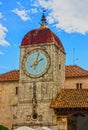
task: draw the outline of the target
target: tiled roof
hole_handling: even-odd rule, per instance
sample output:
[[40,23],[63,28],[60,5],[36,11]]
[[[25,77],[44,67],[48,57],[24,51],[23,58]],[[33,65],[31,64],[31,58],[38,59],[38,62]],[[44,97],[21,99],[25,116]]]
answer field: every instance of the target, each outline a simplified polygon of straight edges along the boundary
[[64,49],[64,48],[60,40],[50,29],[46,27],[47,28],[40,28],[33,30],[29,31],[24,37],[22,41],[21,46],[31,45],[36,44],[42,44],[51,43],[56,41],[59,46],[60,50],[63,50],[61,51],[65,52]]
[[[66,78],[70,78],[81,77],[88,76],[88,71],[83,69],[78,66],[74,65],[75,66],[66,66],[65,72],[65,76]],[[19,80],[19,70],[15,70],[2,74],[0,74],[0,81],[6,81],[11,80],[9,81],[14,80]]]
[[66,66],[65,71],[65,76],[66,78],[79,77],[88,76],[88,71],[83,69],[80,67],[76,65],[72,65],[74,66]]
[[0,74],[0,81],[14,81],[19,80],[19,70],[15,70],[2,74]]
[[88,108],[88,89],[62,89],[61,91],[54,101],[52,101],[50,107],[55,109],[56,108]]

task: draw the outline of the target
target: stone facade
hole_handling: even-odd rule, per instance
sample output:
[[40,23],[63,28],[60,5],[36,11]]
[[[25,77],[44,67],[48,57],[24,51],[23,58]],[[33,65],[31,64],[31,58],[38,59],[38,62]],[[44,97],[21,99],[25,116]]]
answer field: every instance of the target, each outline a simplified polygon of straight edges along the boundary
[[[47,43],[44,45],[38,45],[22,47],[21,46],[20,64],[20,73],[19,88],[18,103],[17,120],[16,124],[24,124],[24,123],[33,127],[33,126],[37,125],[39,127],[40,125],[45,126],[51,126],[53,130],[54,125],[53,122],[54,111],[53,110],[49,108],[51,100],[55,98],[60,91],[64,86],[65,76],[65,54],[57,47],[59,46],[54,43]],[[31,78],[30,76],[26,75],[24,71],[23,70],[23,64],[26,64],[23,62],[23,58],[31,51],[35,49],[39,49],[45,52],[46,53],[48,53],[50,60],[50,66],[48,71],[42,77],[38,78]],[[33,101],[33,95],[34,87],[37,87],[36,88],[36,97],[37,103],[34,104]],[[35,111],[37,117],[33,119],[34,114],[33,111]],[[35,82],[35,86],[34,85]]]
[[14,113],[13,109],[14,105],[17,105],[18,97],[18,95],[16,95],[16,87],[18,87],[18,81],[14,82],[15,81],[11,82],[7,81],[9,82],[0,82],[0,116],[1,114],[0,124],[4,125],[11,129],[12,127],[12,125]]
[[77,88],[77,84],[82,84],[82,88],[84,89],[88,89],[88,75],[87,77],[85,76],[83,77],[78,77],[70,78],[66,78],[65,83],[65,88],[69,89],[73,88],[71,89],[76,89]]

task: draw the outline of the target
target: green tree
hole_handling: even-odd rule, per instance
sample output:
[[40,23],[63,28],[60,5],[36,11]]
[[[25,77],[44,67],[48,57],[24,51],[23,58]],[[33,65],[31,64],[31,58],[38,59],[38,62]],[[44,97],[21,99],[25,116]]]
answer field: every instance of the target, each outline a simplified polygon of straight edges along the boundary
[[2,125],[0,125],[0,130],[10,130],[8,128]]

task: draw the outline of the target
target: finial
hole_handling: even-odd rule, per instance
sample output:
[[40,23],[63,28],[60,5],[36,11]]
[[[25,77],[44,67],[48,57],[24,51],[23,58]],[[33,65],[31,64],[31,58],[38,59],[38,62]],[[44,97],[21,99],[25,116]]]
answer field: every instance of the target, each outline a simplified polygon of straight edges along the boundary
[[42,14],[41,21],[40,25],[42,26],[39,27],[44,28],[48,25],[47,24],[46,18],[44,13],[47,11],[43,8],[43,13]]

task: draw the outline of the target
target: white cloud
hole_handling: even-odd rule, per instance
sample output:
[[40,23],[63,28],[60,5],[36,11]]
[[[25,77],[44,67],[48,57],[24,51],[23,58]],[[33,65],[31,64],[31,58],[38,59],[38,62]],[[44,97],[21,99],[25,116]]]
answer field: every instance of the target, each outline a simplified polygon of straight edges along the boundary
[[30,11],[30,13],[32,13],[33,14],[38,12],[36,8],[32,8]]
[[[16,8],[11,11],[18,15],[21,19],[22,20],[24,21],[31,20],[30,14],[31,15],[38,12],[37,9],[38,8],[30,8],[29,10],[25,9],[23,5],[21,4],[23,3],[17,2],[17,4],[19,7],[20,8]],[[31,0],[31,2],[32,2],[32,1]]]
[[22,9],[21,10],[17,8],[11,11],[13,12],[19,16],[23,21],[26,21],[30,19],[30,17],[28,15],[28,10]]
[[43,0],[37,0],[38,2],[37,6],[39,6],[40,4],[40,6],[45,8],[46,9],[50,9],[51,11],[48,17],[49,23],[55,23],[53,22],[57,23],[55,25],[56,27],[65,31],[69,33],[74,32],[76,32],[84,34],[87,32],[88,32],[88,12],[87,14],[88,10],[88,0],[47,0],[49,1]]
[[16,2],[20,9],[21,10],[25,9],[23,8],[25,7],[21,4],[23,3],[17,2]]
[[6,40],[5,37],[6,39],[6,34],[8,31],[6,27],[4,27],[1,23],[0,26],[0,45],[5,46],[9,46],[10,45],[8,41],[6,41]]

